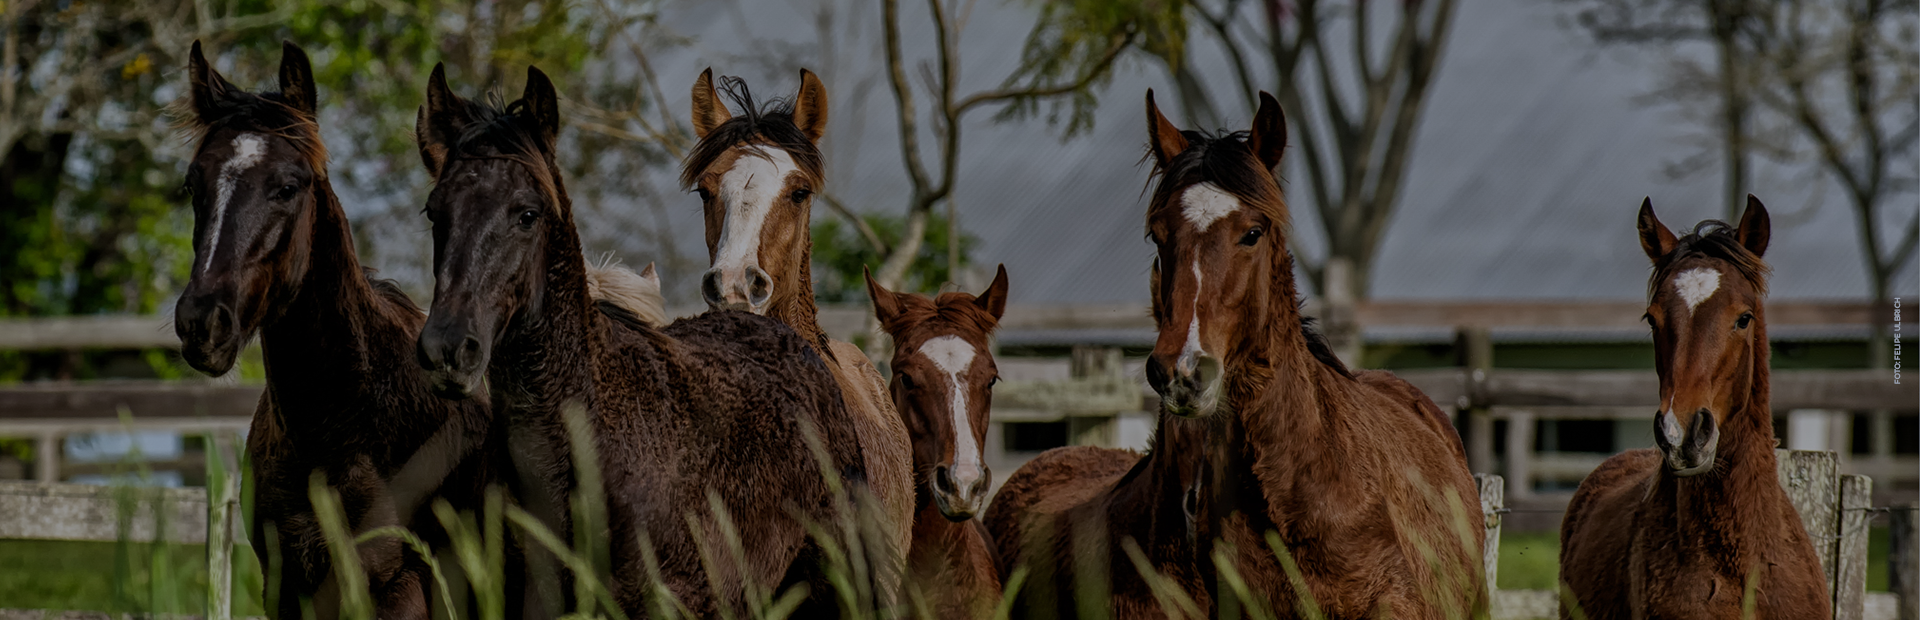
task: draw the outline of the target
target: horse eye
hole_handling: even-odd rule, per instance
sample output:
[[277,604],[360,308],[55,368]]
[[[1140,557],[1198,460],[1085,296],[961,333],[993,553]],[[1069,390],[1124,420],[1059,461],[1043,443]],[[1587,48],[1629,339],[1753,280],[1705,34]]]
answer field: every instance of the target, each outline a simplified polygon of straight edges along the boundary
[[790,196],[790,200],[796,204],[805,201],[811,194],[810,190],[804,189],[795,189]]
[[524,228],[529,228],[539,219],[539,213],[537,210],[529,209],[520,214],[519,221],[519,225]]
[[1754,318],[1752,312],[1743,313],[1736,321],[1736,329],[1746,329]]
[[1263,234],[1263,229],[1256,227],[1251,229],[1240,239],[1239,244],[1243,246],[1251,246],[1257,243]]
[[711,192],[705,188],[696,188],[696,193],[703,203],[711,200],[712,196]]
[[276,192],[274,198],[278,201],[286,201],[292,199],[299,189],[293,184],[283,184]]
[[897,375],[904,389],[912,389],[914,384],[910,376],[904,373]]
[[1000,377],[996,375],[989,380],[987,387],[990,389],[997,385],[1000,381]]

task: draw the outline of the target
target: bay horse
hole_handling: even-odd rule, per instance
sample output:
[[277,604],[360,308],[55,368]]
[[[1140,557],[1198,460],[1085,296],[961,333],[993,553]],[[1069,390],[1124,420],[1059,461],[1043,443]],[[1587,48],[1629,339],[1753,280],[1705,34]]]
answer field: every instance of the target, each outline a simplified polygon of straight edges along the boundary
[[983,461],[993,385],[999,380],[989,341],[1006,306],[1008,280],[1003,265],[988,288],[977,297],[960,291],[944,293],[935,298],[890,291],[866,274],[866,284],[879,324],[893,340],[890,389],[895,409],[901,413],[912,437],[916,497],[913,534],[907,557],[907,582],[919,587],[921,596],[930,596],[930,617],[957,620],[990,617],[1002,593],[993,541],[976,516],[984,509],[991,475]]
[[[1230,566],[1246,584],[1245,602],[1281,617],[1438,619],[1488,615],[1488,600],[1480,558],[1484,535],[1476,490],[1461,443],[1443,412],[1414,387],[1384,371],[1352,373],[1308,330],[1299,310],[1292,257],[1286,245],[1291,215],[1273,173],[1286,145],[1285,118],[1275,98],[1264,92],[1250,130],[1217,136],[1177,129],[1161,113],[1147,92],[1147,129],[1157,182],[1147,209],[1146,230],[1157,251],[1153,312],[1159,335],[1147,364],[1148,379],[1170,414],[1220,419],[1225,428],[1212,447],[1224,461],[1210,482],[1203,512],[1221,570]],[[1296,569],[1301,590],[1289,576],[1288,562]]]
[[[792,99],[772,101],[765,109],[757,108],[747,85],[737,78],[721,78],[727,94],[742,113],[732,115],[716,91],[710,67],[701,74],[692,90],[692,123],[699,140],[682,165],[681,186],[692,189],[701,200],[711,267],[702,277],[701,292],[709,308],[741,310],[773,318],[801,333],[816,352],[825,358],[855,420],[872,487],[879,503],[881,535],[896,554],[904,554],[910,542],[915,497],[911,438],[888,393],[886,382],[858,346],[829,338],[818,323],[811,278],[810,210],[813,196],[824,190],[825,177],[819,143],[829,119],[825,87],[813,73],[802,68],[800,89]],[[882,567],[883,572],[898,575],[897,567]]]
[[1770,241],[1770,218],[1762,202],[1751,196],[1737,228],[1710,219],[1678,238],[1656,217],[1648,198],[1637,215],[1640,243],[1653,264],[1646,319],[1651,329],[1660,388],[1653,448],[1628,451],[1611,457],[1583,480],[1567,509],[1561,529],[1562,618],[1577,617],[1566,601],[1576,601],[1585,618],[1759,619],[1832,618],[1830,593],[1813,544],[1778,478],[1770,403],[1769,350],[1763,303],[1770,267],[1761,259]]
[[[574,541],[573,499],[583,492],[576,472],[565,417],[567,410],[582,410],[593,443],[606,516],[604,544],[611,575],[599,575],[629,617],[659,611],[658,586],[698,618],[755,606],[752,591],[807,589],[799,617],[837,616],[835,590],[826,566],[832,542],[810,537],[808,522],[831,529],[842,517],[838,507],[865,483],[866,469],[854,435],[853,423],[822,359],[798,334],[776,321],[742,312],[712,312],[656,329],[629,312],[590,300],[580,240],[555,154],[560,122],[557,94],[547,75],[530,66],[522,97],[502,109],[456,96],[436,65],[416,127],[423,161],[436,181],[424,210],[433,224],[435,298],[416,353],[437,394],[458,399],[486,386],[495,411],[507,419],[514,497],[562,541]],[[543,570],[534,586],[565,593],[566,573],[552,580]],[[826,475],[838,475],[847,486],[838,492]],[[817,460],[808,440],[810,430],[823,455]],[[540,600],[547,613],[566,601]]]
[[[374,279],[358,260],[348,220],[329,182],[326,150],[317,129],[317,89],[306,53],[290,42],[283,45],[278,92],[250,93],[235,87],[209,65],[197,40],[190,52],[188,95],[175,112],[197,143],[185,185],[192,195],[194,223],[192,276],[177,303],[174,322],[185,362],[215,377],[230,372],[241,349],[258,333],[266,370],[266,388],[253,416],[246,446],[255,498],[248,525],[252,547],[268,576],[267,612],[275,618],[301,618],[303,602],[311,601],[319,618],[334,618],[341,610],[332,562],[309,497],[310,476],[318,471],[339,495],[348,530],[354,534],[385,526],[411,527],[433,545],[447,541],[430,507],[440,497],[458,509],[475,510],[498,465],[493,457],[505,444],[485,402],[449,402],[434,396],[408,350],[426,317],[393,282]],[[426,619],[431,576],[425,563],[393,537],[380,537],[357,547],[379,618]]]

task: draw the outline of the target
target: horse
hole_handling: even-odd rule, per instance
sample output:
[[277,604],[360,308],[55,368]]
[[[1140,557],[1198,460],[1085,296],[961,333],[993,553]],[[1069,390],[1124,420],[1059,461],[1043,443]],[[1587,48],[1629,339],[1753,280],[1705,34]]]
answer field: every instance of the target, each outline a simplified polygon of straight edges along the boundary
[[[709,308],[741,310],[777,319],[805,336],[808,342],[828,363],[845,400],[854,413],[862,451],[868,463],[871,487],[879,504],[879,535],[895,554],[904,554],[911,542],[915,498],[911,438],[880,374],[858,346],[829,338],[818,324],[811,277],[810,209],[814,195],[824,189],[825,176],[818,143],[824,134],[828,111],[825,87],[812,72],[801,69],[801,86],[795,97],[758,109],[746,84],[737,78],[722,78],[722,84],[742,114],[732,115],[721,100],[709,68],[700,75],[692,89],[692,125],[699,140],[683,162],[680,182],[700,197],[705,223],[705,239],[712,267],[702,276],[701,293]],[[897,576],[896,561],[877,569]]]
[[866,284],[879,324],[893,339],[891,395],[913,438],[913,471],[915,475],[915,514],[907,561],[907,581],[925,588],[918,594],[932,596],[928,617],[972,620],[991,616],[1001,592],[993,541],[975,516],[984,508],[991,475],[983,461],[993,385],[999,380],[989,341],[1006,306],[1008,281],[1003,265],[988,288],[978,296],[960,292],[943,293],[936,298],[890,291],[866,274]]
[[[310,476],[316,473],[338,494],[350,534],[387,526],[410,527],[433,544],[447,541],[429,506],[437,497],[460,509],[476,509],[497,465],[493,457],[503,438],[485,402],[452,403],[432,396],[407,347],[426,317],[399,288],[360,266],[345,213],[329,182],[326,151],[316,126],[317,92],[307,54],[290,42],[283,45],[278,92],[250,93],[235,87],[208,64],[197,40],[190,51],[188,94],[175,113],[196,143],[185,186],[192,194],[194,222],[192,276],[177,303],[174,322],[186,363],[214,377],[230,371],[241,348],[258,333],[266,369],[266,386],[246,439],[256,497],[248,526],[252,546],[268,575],[267,612],[278,618],[301,618],[303,601],[311,601],[319,618],[340,614],[340,596],[326,542],[309,498]],[[426,564],[394,537],[381,537],[356,546],[368,589],[381,618],[428,618],[431,577]]]
[[[1147,92],[1148,143],[1157,180],[1147,208],[1146,230],[1156,249],[1153,315],[1159,333],[1147,365],[1148,380],[1171,415],[1221,419],[1225,427],[1213,448],[1224,461],[1208,485],[1203,512],[1217,572],[1232,569],[1245,589],[1233,597],[1280,617],[1369,618],[1448,618],[1489,613],[1481,559],[1484,533],[1464,449],[1444,413],[1414,387],[1384,371],[1352,373],[1302,321],[1288,240],[1289,210],[1273,173],[1286,145],[1285,119],[1277,101],[1264,91],[1250,130],[1221,135],[1179,130],[1162,115]],[[1209,583],[1221,583],[1223,573],[1209,572]]]
[[[484,385],[495,411],[506,418],[513,473],[509,478],[515,500],[563,542],[605,534],[605,543],[589,545],[598,578],[629,617],[683,611],[704,618],[770,603],[774,591],[807,594],[797,615],[813,617],[839,613],[828,558],[850,541],[810,537],[809,523],[831,530],[867,477],[850,416],[822,358],[797,333],[776,321],[742,312],[712,312],[656,329],[626,310],[590,300],[579,236],[555,155],[560,122],[558,96],[547,75],[530,66],[521,98],[502,108],[461,98],[448,88],[443,67],[435,66],[415,129],[423,162],[436,182],[424,209],[433,226],[435,297],[415,353],[436,394],[459,400]],[[569,573],[542,570],[529,584],[548,593],[568,592]],[[604,497],[605,523],[576,524],[571,508]],[[585,446],[571,443],[568,412],[584,414]],[[539,613],[552,614],[567,601],[528,597]],[[576,470],[575,450],[590,450],[597,459]]]
[[[983,519],[1001,551],[1000,574],[1007,580],[1023,568],[1030,571],[1012,609],[1016,617],[1204,618],[1212,616],[1212,595],[1206,580],[1206,542],[1210,537],[1200,500],[1219,459],[1211,446],[1221,429],[1217,421],[1187,419],[1159,414],[1147,453],[1091,446],[1069,446],[1050,449],[1024,464],[1005,480]],[[1145,575],[1143,568],[1165,587],[1170,585],[1174,592],[1158,591]],[[1150,290],[1159,290],[1158,273],[1150,280]]]
[[1657,217],[1648,198],[1640,208],[1637,227],[1642,248],[1653,263],[1645,320],[1651,328],[1660,387],[1653,448],[1628,451],[1611,457],[1583,480],[1566,510],[1561,530],[1562,617],[1604,620],[1635,618],[1712,619],[1829,618],[1832,604],[1822,566],[1799,516],[1778,480],[1769,392],[1769,351],[1763,303],[1770,267],[1761,259],[1770,241],[1770,218],[1762,202],[1751,196],[1737,228],[1710,219],[1678,239]]

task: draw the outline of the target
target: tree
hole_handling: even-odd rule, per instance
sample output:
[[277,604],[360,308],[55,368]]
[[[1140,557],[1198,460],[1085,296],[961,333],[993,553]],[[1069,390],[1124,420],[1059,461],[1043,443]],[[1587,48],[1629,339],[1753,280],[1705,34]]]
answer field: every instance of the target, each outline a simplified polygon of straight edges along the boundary
[[[957,40],[961,32],[940,0],[927,0],[935,31],[933,46],[934,63],[920,66],[931,99],[932,127],[937,155],[934,169],[926,164],[921,143],[921,121],[918,100],[908,74],[901,39],[901,20],[898,0],[881,0],[887,77],[895,98],[903,163],[911,188],[906,207],[904,228],[898,242],[880,248],[886,255],[874,277],[886,288],[896,289],[920,252],[934,208],[946,201],[952,219],[958,211],[951,203],[962,135],[961,120],[968,111],[993,104],[1008,104],[1013,113],[1057,98],[1074,97],[1076,107],[1069,131],[1089,123],[1093,87],[1105,80],[1114,61],[1133,41],[1136,34],[1130,22],[1108,20],[1099,23],[1108,28],[1098,36],[1084,36],[1089,30],[1079,28],[1074,39],[1055,42],[1044,57],[1036,56],[1036,45],[1029,45],[1021,70],[1010,76],[1002,88],[960,96],[955,91],[961,67]],[[880,240],[869,228],[861,233],[873,243]],[[958,246],[951,246],[948,261],[955,261]],[[1055,79],[1061,73],[1071,73],[1071,78]],[[958,229],[954,219],[949,220],[949,229]],[[1036,29],[1048,27],[1045,18]],[[957,242],[959,235],[948,235]]]

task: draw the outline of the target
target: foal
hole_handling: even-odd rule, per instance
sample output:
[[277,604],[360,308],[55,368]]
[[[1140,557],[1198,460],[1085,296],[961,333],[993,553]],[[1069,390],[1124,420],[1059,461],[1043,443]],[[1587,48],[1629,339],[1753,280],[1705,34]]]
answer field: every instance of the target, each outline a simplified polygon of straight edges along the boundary
[[[864,486],[865,468],[849,416],[825,364],[797,333],[770,319],[739,312],[713,312],[657,330],[626,311],[590,300],[579,236],[555,157],[559,118],[557,95],[546,75],[530,67],[523,97],[501,110],[453,95],[436,66],[417,125],[423,161],[437,180],[425,210],[433,224],[436,281],[433,311],[418,340],[418,358],[439,393],[458,399],[485,385],[496,411],[507,417],[516,499],[564,541],[574,540],[573,501],[580,490],[563,412],[576,407],[584,413],[598,461],[611,575],[600,575],[630,618],[659,612],[652,574],[696,617],[710,617],[754,606],[753,592],[804,586],[810,593],[797,617],[838,616],[825,543],[808,535],[806,523],[838,525],[847,495],[837,494],[822,473],[839,475],[852,493]],[[730,515],[742,556],[735,561],[717,506]],[[818,438],[824,464],[810,448],[809,431]],[[565,585],[546,581],[533,585],[564,593]]]
[[984,508],[990,475],[983,461],[993,385],[999,380],[988,342],[1006,306],[1007,276],[1003,265],[987,290],[977,297],[961,292],[943,293],[936,299],[888,291],[868,275],[866,283],[880,325],[894,340],[891,390],[897,412],[901,412],[912,434],[916,496],[913,537],[907,558],[908,582],[920,586],[922,595],[931,595],[933,618],[972,619],[990,616],[1001,592],[992,540],[975,516]]
[[[1751,196],[1738,228],[1709,220],[1679,239],[1656,218],[1649,199],[1640,208],[1638,226],[1642,248],[1653,262],[1646,319],[1652,329],[1660,387],[1654,449],[1632,450],[1612,457],[1584,479],[1568,507],[1562,528],[1563,617],[1574,617],[1563,602],[1575,599],[1586,618],[1773,619],[1832,617],[1824,573],[1808,535],[1778,479],[1769,395],[1769,351],[1763,303],[1769,267],[1761,260],[1770,238],[1770,219],[1762,203]],[[1743,597],[1753,592],[1752,615],[1743,615]]]
[[[1211,449],[1224,460],[1201,508],[1220,547],[1212,550],[1244,578],[1252,604],[1282,617],[1307,616],[1307,597],[1323,618],[1349,619],[1385,617],[1433,619],[1486,615],[1487,601],[1481,566],[1482,522],[1460,440],[1438,408],[1411,386],[1385,372],[1352,374],[1304,326],[1298,309],[1292,259],[1285,244],[1290,215],[1271,170],[1279,164],[1286,140],[1285,120],[1277,102],[1264,92],[1250,131],[1217,137],[1176,128],[1160,114],[1149,91],[1147,101],[1149,145],[1159,180],[1149,204],[1145,227],[1157,251],[1154,315],[1159,335],[1146,372],[1169,413],[1220,419],[1226,429]],[[1296,591],[1280,556],[1290,556],[1306,591]]]
[[[501,445],[484,402],[453,403],[434,397],[410,359],[409,346],[426,317],[392,282],[371,280],[357,260],[348,221],[330,184],[315,115],[317,94],[307,55],[291,42],[284,45],[277,93],[249,93],[236,88],[210,67],[196,41],[190,53],[189,90],[182,120],[199,140],[185,186],[193,193],[195,251],[192,276],[175,309],[175,325],[186,362],[207,375],[225,375],[246,342],[259,332],[268,383],[252,422],[247,448],[256,496],[249,526],[253,548],[268,574],[267,611],[277,618],[301,618],[302,600],[311,600],[321,618],[333,617],[340,609],[330,558],[308,495],[310,476],[318,471],[339,495],[352,534],[394,524],[413,528],[434,545],[446,542],[429,504],[437,496],[462,509],[476,509]],[[380,618],[426,618],[429,571],[397,538],[384,537],[358,545],[360,558]]]
[[[734,117],[720,100],[708,68],[693,86],[693,126],[700,140],[683,164],[681,183],[699,194],[705,219],[705,239],[713,267],[703,275],[701,291],[710,308],[742,310],[773,318],[800,332],[828,364],[854,419],[880,512],[882,536],[895,553],[905,553],[911,537],[915,493],[912,466],[912,445],[905,425],[889,397],[886,382],[858,346],[830,339],[818,324],[811,279],[810,209],[812,196],[825,188],[819,143],[828,120],[825,86],[810,72],[802,69],[800,90],[794,98],[758,109],[745,83],[735,78],[722,78],[723,85],[742,113]],[[971,478],[954,480],[963,487],[979,483]],[[883,566],[882,573],[897,574],[897,567]]]

